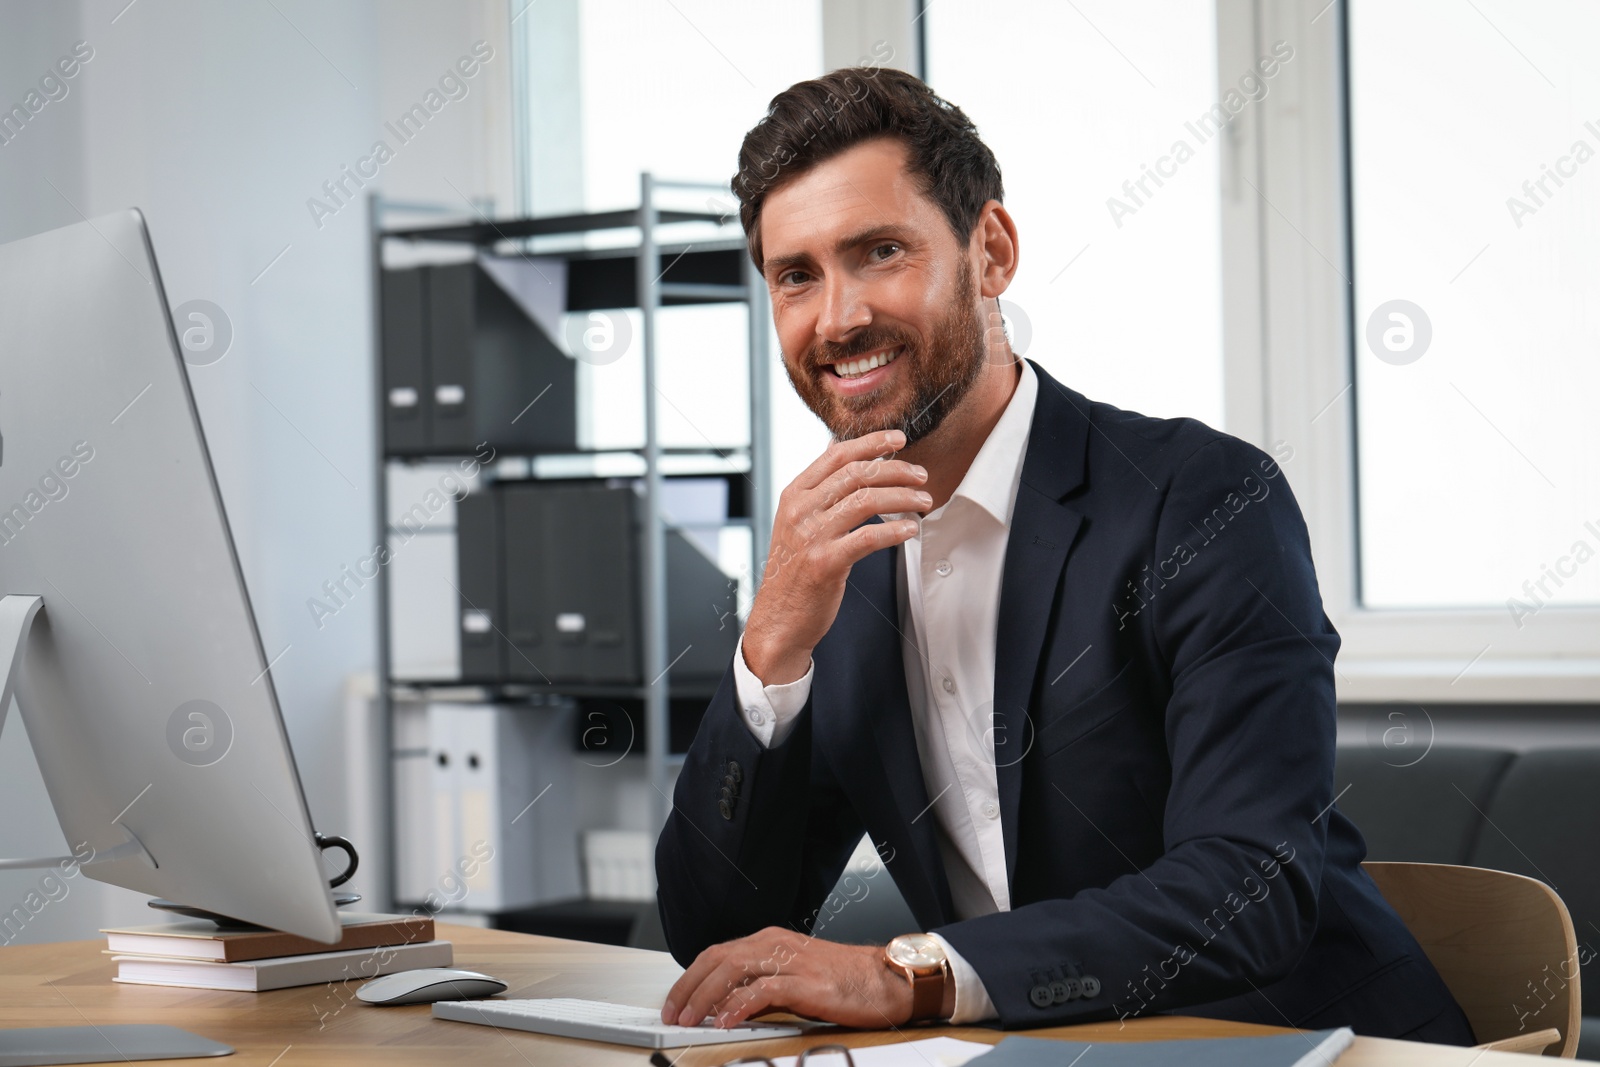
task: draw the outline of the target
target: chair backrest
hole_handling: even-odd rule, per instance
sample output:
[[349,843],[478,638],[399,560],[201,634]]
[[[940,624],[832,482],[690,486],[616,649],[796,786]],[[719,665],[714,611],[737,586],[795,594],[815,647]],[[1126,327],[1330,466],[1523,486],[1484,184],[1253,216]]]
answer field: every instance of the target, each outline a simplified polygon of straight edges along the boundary
[[[1336,751],[1335,790],[1341,794],[1336,807],[1355,822],[1367,842],[1367,855],[1374,860],[1464,864],[1475,864],[1471,851],[1483,832],[1482,812],[1515,756],[1510,750],[1437,744],[1419,751],[1414,745],[1385,745],[1386,732],[1377,732],[1373,743],[1342,743]],[[1484,864],[1503,869],[1503,864]]]
[[1580,982],[1577,945],[1571,919],[1559,896],[1541,881],[1503,871],[1442,864],[1367,862],[1362,865],[1414,936],[1462,1008],[1481,1043],[1494,1043],[1554,1027],[1562,1036],[1546,1053],[1570,1058],[1575,1056],[1580,1026]]
[[1483,807],[1485,823],[1465,864],[1513,872],[1544,881],[1559,893],[1571,916],[1579,937],[1581,962],[1591,984],[1588,1016],[1600,1015],[1600,971],[1595,963],[1600,945],[1600,849],[1594,844],[1593,831],[1600,826],[1600,747],[1571,745],[1526,751],[1513,762]]

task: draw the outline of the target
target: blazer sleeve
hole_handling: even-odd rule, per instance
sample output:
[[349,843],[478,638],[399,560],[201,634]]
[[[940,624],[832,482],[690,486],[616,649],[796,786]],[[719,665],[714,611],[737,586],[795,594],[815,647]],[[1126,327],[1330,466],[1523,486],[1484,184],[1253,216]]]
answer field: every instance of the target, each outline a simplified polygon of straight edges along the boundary
[[864,829],[827,767],[812,749],[812,693],[782,741],[766,749],[740,717],[734,672],[731,662],[706,712],[677,779],[670,813],[656,848],[659,911],[669,949],[684,967],[706,948],[775,925],[808,932],[825,897],[837,881]]
[[[1163,722],[1172,778],[1163,818],[1163,855],[1102,886],[937,929],[978,971],[1004,1026],[1036,1026],[1145,1015],[1223,999],[1272,983],[1293,970],[1316,928],[1335,746],[1334,659],[1340,640],[1323,611],[1304,522],[1281,470],[1267,454],[1235,438],[1222,438],[1201,446],[1180,465],[1166,489],[1153,547],[1164,561],[1180,543],[1190,546],[1174,576],[1141,614],[1146,647],[1153,647],[1172,684]],[[1048,982],[1064,960],[1074,962],[1079,996],[1053,1004]],[[1069,803],[1075,783],[1056,783],[1063,796],[1053,818],[1082,820]],[[1205,541],[1206,520],[1219,508],[1227,512],[1226,530]]]

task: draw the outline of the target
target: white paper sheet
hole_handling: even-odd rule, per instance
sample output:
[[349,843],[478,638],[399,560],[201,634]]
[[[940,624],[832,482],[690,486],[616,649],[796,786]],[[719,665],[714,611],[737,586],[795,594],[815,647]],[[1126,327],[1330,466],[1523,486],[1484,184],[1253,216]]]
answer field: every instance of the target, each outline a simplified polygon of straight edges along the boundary
[[[993,1045],[959,1040],[947,1037],[925,1039],[894,1044],[851,1049],[851,1057],[856,1067],[961,1067],[973,1058],[992,1049]],[[813,1055],[808,1062],[808,1067],[842,1067],[843,1056],[821,1057]],[[784,1057],[775,1061],[776,1067],[795,1067],[798,1057]]]

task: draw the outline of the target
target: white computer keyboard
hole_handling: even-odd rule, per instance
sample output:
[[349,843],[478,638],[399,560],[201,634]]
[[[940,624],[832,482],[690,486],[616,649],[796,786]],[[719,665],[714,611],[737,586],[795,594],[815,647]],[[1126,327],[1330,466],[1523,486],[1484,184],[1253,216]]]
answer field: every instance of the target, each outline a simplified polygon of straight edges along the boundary
[[662,1024],[659,1010],[570,998],[530,999],[495,999],[437,1002],[432,1005],[432,1017],[551,1035],[609,1042],[647,1048],[674,1048],[692,1045],[759,1040],[795,1036],[804,1032],[799,1027],[753,1023],[722,1029],[713,1027],[709,1018],[705,1026],[693,1027]]

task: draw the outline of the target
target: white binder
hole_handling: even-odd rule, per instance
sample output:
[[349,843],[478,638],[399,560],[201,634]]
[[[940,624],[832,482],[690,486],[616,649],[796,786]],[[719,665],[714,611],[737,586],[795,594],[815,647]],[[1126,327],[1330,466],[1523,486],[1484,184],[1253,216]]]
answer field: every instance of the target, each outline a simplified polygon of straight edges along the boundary
[[[574,706],[570,700],[541,705],[428,704],[404,730],[411,742],[395,762],[395,818],[397,822],[397,902],[424,905],[435,912],[498,912],[582,897],[573,785]],[[426,755],[415,751],[413,739],[424,739]]]
[[575,711],[569,701],[551,705],[429,704],[427,714],[430,761],[431,803],[421,829],[431,840],[430,907],[445,911],[497,912],[581,897],[578,837],[575,824],[573,777]]

